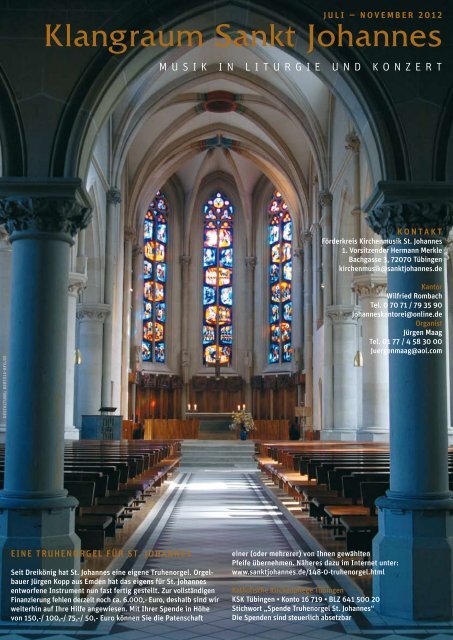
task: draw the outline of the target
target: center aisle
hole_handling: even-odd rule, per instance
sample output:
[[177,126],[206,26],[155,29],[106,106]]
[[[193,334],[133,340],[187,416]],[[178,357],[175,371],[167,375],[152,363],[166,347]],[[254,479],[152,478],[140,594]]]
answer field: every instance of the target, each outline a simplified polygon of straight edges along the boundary
[[[359,632],[359,627],[353,619],[342,623],[330,617],[336,614],[329,608],[325,595],[307,603],[317,620],[290,622],[281,619],[275,620],[267,605],[260,602],[254,603],[232,602],[236,589],[246,588],[248,594],[258,593],[275,599],[272,606],[285,606],[282,596],[306,589],[308,594],[331,590],[340,585],[316,578],[316,582],[305,576],[286,577],[270,576],[263,572],[289,568],[284,562],[295,563],[294,553],[310,549],[254,474],[223,471],[213,472],[180,473],[173,481],[173,487],[164,497],[164,505],[156,505],[160,513],[150,515],[128,545],[137,549],[137,558],[133,560],[118,559],[110,569],[146,571],[157,577],[161,571],[191,570],[190,580],[201,580],[203,584],[181,585],[189,590],[200,589],[201,599],[203,589],[216,591],[209,594],[206,602],[196,604],[194,595],[190,593],[192,612],[188,615],[182,592],[175,603],[175,593],[167,596],[160,594],[167,606],[176,607],[175,616],[192,616],[192,621],[139,621],[125,620],[113,623],[100,622],[95,631],[126,639],[152,637],[156,639],[188,640],[198,638],[209,640],[238,640],[242,638],[267,638],[274,640],[290,640],[301,637],[326,638],[350,638],[350,633]],[[245,567],[259,573],[240,578],[232,572],[243,571],[245,564],[232,565],[232,560],[261,561],[271,552],[282,552],[265,567],[261,564]],[[136,604],[124,598],[124,614],[133,617],[137,612]],[[190,557],[168,557],[178,551],[190,552]],[[247,622],[245,616],[258,616],[263,614],[266,619]],[[149,550],[158,551],[162,556],[145,558]],[[251,558],[251,550],[262,554]],[[240,555],[234,552],[248,552],[248,556]],[[295,570],[304,568],[304,560]],[[280,594],[267,591],[277,588]],[[244,618],[233,619],[233,614]],[[105,617],[110,616],[107,608]]]
[[116,557],[104,572],[85,572],[85,578],[93,576],[92,604],[86,601],[79,622],[67,620],[48,624],[32,623],[19,629],[10,623],[0,624],[0,637],[10,640],[105,640],[113,638],[117,640],[243,640],[250,638],[269,640],[294,640],[298,639],[339,640],[364,638],[383,640],[446,640],[453,637],[451,623],[409,623],[394,619],[384,619],[375,612],[344,612],[342,603],[329,601],[332,593],[341,593],[349,603],[349,597],[362,594],[347,576],[332,575],[332,569],[323,568],[321,575],[306,575],[308,564],[322,548],[261,481],[259,472],[219,471],[180,472],[173,477],[166,490],[122,549],[118,547]]

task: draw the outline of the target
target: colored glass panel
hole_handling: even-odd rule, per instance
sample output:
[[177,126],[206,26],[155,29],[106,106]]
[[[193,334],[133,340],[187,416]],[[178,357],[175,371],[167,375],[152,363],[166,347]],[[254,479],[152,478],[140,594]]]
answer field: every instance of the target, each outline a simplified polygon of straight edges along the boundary
[[268,230],[269,258],[269,298],[270,302],[269,311],[269,342],[268,363],[273,364],[284,362],[291,362],[293,353],[292,344],[292,248],[293,226],[291,215],[281,193],[275,190],[268,208],[269,223]]
[[233,250],[234,249],[231,248],[227,249],[222,249],[220,252],[220,265],[224,267],[232,267],[233,261]]
[[210,248],[204,248],[203,253],[203,267],[207,267],[215,264],[216,262],[216,252],[214,249]]
[[143,235],[144,243],[144,262],[143,267],[144,281],[143,294],[144,298],[142,356],[143,361],[164,363],[166,358],[165,325],[167,316],[166,309],[166,286],[168,265],[167,263],[168,225],[168,204],[165,195],[157,191],[145,215]]
[[144,264],[144,279],[147,280],[151,278],[152,278],[153,272],[153,263],[148,260],[145,257]]
[[220,343],[223,344],[232,344],[232,326],[222,326],[220,332]]
[[203,325],[203,343],[204,345],[213,343],[215,340],[215,331],[213,327],[205,325],[204,327]]
[[166,317],[166,304],[163,302],[160,303],[155,305],[155,319],[159,321],[165,323]]
[[279,321],[280,315],[280,306],[276,304],[271,304],[270,309],[270,317],[269,319],[271,323],[274,323]]
[[269,269],[269,273],[270,283],[272,284],[278,282],[279,282],[280,277],[279,272],[280,274],[279,266],[275,264],[271,264]]
[[216,192],[206,203],[203,210],[204,220],[203,247],[203,325],[202,332],[203,354],[203,364],[209,366],[219,364],[225,366],[231,366],[233,334],[232,314],[233,300],[233,219],[234,209],[227,197],[220,192]]
[[204,286],[203,291],[203,304],[205,305],[209,305],[214,303],[216,299],[216,292],[215,287],[209,286]]
[[225,305],[232,306],[232,287],[223,287],[221,290],[220,295],[221,303]]

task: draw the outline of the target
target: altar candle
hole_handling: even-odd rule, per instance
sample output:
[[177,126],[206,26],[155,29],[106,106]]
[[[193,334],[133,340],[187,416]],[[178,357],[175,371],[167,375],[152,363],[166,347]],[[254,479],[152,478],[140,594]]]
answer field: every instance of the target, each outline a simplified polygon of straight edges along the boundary
[[242,406],[243,411],[245,411],[246,407],[246,406],[244,403]]
[[240,411],[240,406],[238,403],[237,408],[237,410]]
[[191,411],[191,406],[190,402],[187,406],[187,410],[190,411]]
[[197,404],[194,404],[194,410],[196,413],[197,409]]

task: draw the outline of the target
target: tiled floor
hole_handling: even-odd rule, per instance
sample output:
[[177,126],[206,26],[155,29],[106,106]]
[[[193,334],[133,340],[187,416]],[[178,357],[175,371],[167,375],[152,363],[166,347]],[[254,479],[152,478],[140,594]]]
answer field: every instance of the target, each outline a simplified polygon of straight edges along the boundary
[[[127,596],[119,596],[124,606],[125,621],[101,621],[87,622],[82,625],[58,623],[52,627],[0,625],[0,636],[8,635],[9,639],[51,638],[55,640],[92,639],[138,640],[148,638],[156,640],[239,640],[249,638],[273,640],[294,640],[298,638],[325,640],[341,640],[356,638],[395,640],[414,638],[436,640],[453,639],[453,628],[448,624],[410,625],[398,620],[383,620],[376,612],[369,615],[355,615],[348,621],[317,620],[308,622],[265,621],[247,622],[232,619],[232,587],[245,586],[256,588],[277,585],[280,589],[342,586],[349,593],[357,593],[357,586],[344,576],[339,581],[299,576],[272,579],[260,576],[241,578],[233,577],[231,569],[232,552],[236,550],[286,551],[309,550],[315,542],[308,532],[278,500],[277,496],[262,482],[258,473],[200,471],[178,475],[127,543],[128,548],[139,550],[136,559],[117,558],[108,568],[128,571],[189,569],[193,570],[212,570],[204,588],[215,589],[219,602],[208,604],[210,611],[203,613],[203,621],[179,622],[132,621],[130,617],[134,614]],[[190,550],[190,558],[180,559],[167,557],[147,558],[145,551],[150,549],[171,550]],[[107,617],[111,605],[107,604],[105,610]],[[325,601],[314,606],[327,606]]]

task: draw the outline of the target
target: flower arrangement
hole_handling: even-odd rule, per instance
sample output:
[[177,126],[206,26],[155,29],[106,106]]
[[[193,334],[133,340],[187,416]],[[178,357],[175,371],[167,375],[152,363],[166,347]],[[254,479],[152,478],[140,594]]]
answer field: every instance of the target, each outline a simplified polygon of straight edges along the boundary
[[244,410],[240,411],[231,413],[233,421],[229,428],[233,430],[244,427],[247,432],[251,431],[256,429],[251,413]]

